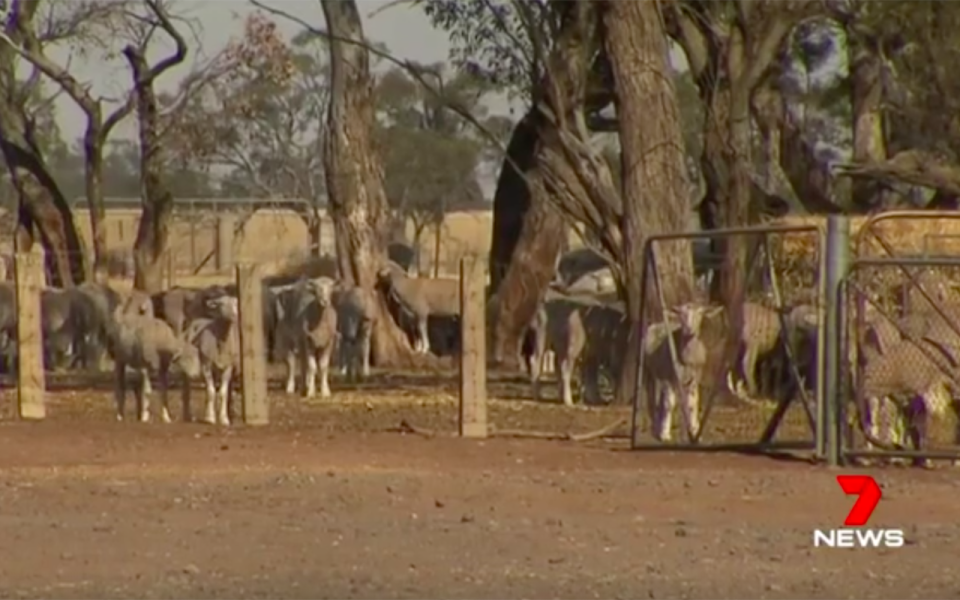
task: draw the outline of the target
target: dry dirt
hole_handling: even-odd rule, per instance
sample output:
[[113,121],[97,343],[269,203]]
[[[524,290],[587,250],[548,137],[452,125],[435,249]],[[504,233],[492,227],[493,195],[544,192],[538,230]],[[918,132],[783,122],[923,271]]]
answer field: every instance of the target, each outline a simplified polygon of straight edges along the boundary
[[[407,380],[395,379],[391,391],[344,389],[337,404],[275,398],[271,427],[225,429],[193,424],[113,423],[106,391],[51,392],[49,418],[40,424],[13,421],[13,392],[0,392],[0,597],[47,598],[267,598],[380,598],[403,597],[496,598],[818,597],[893,598],[956,597],[960,591],[955,555],[960,537],[955,470],[875,469],[885,495],[870,524],[906,529],[908,546],[889,550],[833,550],[812,548],[812,529],[839,527],[853,500],[841,493],[832,471],[800,462],[759,457],[627,451],[625,441],[587,443],[508,440],[470,441],[384,432],[404,419],[432,428],[452,429],[456,411],[448,390],[430,396]],[[498,426],[587,431],[624,415],[618,409],[572,409],[506,401],[493,404],[491,418]]]

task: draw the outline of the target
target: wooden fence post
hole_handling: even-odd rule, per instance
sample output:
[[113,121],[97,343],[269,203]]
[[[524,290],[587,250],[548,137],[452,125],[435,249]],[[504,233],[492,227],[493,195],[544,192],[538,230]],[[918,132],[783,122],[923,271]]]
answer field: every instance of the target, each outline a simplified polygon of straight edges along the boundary
[[243,420],[248,425],[266,425],[269,421],[269,405],[267,391],[266,354],[265,339],[263,328],[263,310],[262,275],[257,264],[243,264],[236,267],[240,318],[240,335],[243,400]]
[[237,222],[236,214],[228,213],[222,213],[217,215],[216,262],[217,269],[222,271],[230,268],[234,266],[233,246],[234,246],[234,233]]
[[18,252],[15,257],[15,271],[16,293],[18,359],[17,377],[19,414],[22,419],[43,419],[45,415],[45,384],[40,295],[45,276],[42,252]]
[[460,326],[461,332],[460,378],[459,433],[461,437],[476,438],[486,438],[488,434],[487,422],[485,300],[486,276],[483,260],[474,257],[460,259]]

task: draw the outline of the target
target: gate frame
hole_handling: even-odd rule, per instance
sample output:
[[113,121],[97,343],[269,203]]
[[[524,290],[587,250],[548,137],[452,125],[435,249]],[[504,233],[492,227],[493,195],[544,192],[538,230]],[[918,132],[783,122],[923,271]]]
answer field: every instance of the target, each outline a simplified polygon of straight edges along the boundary
[[[826,413],[824,399],[826,395],[824,372],[825,354],[823,350],[827,317],[831,312],[826,310],[825,293],[827,283],[825,266],[830,264],[826,231],[820,224],[805,225],[776,225],[718,229],[706,231],[651,234],[644,241],[640,285],[644,292],[641,296],[639,329],[642,339],[648,327],[646,292],[651,268],[660,303],[664,305],[654,249],[656,242],[705,239],[710,240],[730,238],[737,236],[761,235],[768,269],[773,266],[768,237],[772,234],[810,233],[817,234],[818,284],[818,318],[817,377],[814,399],[816,417],[811,414],[808,402],[800,401],[810,421],[812,440],[808,442],[773,442],[773,438],[779,428],[783,418],[795,399],[791,397],[780,400],[757,442],[701,444],[700,438],[709,419],[718,391],[713,391],[701,406],[701,424],[696,439],[670,443],[652,442],[640,443],[639,438],[644,402],[648,402],[644,387],[644,352],[639,353],[636,386],[632,402],[630,450],[642,451],[737,452],[755,454],[772,454],[793,450],[813,450],[817,459],[824,455],[824,432],[822,415]],[[786,344],[785,316],[780,310],[778,314],[781,325],[780,342]],[[775,277],[771,283],[777,304],[782,308],[782,299]],[[671,338],[667,337],[674,366],[677,362],[676,349]],[[789,360],[792,378],[800,377],[792,356]],[[805,395],[801,385],[800,395]]]
[[[960,336],[960,327],[942,309],[919,282],[913,268],[920,268],[941,266],[960,267],[960,258],[927,257],[927,243],[930,236],[936,234],[924,234],[923,256],[898,256],[895,250],[875,228],[876,223],[893,220],[930,220],[940,218],[960,220],[960,213],[953,211],[895,210],[877,213],[868,217],[861,225],[854,240],[855,255],[843,277],[842,286],[842,300],[837,307],[840,312],[838,319],[842,326],[836,332],[842,339],[833,340],[845,351],[848,347],[846,320],[850,297],[850,286],[858,287],[853,278],[864,267],[898,267],[913,287],[920,291],[921,295],[956,334]],[[852,447],[852,432],[847,429],[846,413],[848,401],[840,396],[846,386],[837,386],[837,394],[827,398],[828,410],[832,416],[831,431],[837,444],[828,447],[828,460],[832,466],[842,466],[857,458],[907,458],[935,460],[960,460],[960,449],[952,451],[866,449],[859,450]],[[864,244],[869,234],[877,242],[888,256],[872,257],[863,255]],[[864,300],[862,290],[858,290],[856,315],[858,332],[862,329],[864,313],[862,306]],[[862,417],[859,413],[862,404],[861,389],[853,390],[858,422],[857,427],[862,427]],[[859,377],[860,364],[856,366]],[[948,237],[960,237],[951,233]],[[883,318],[890,318],[884,313]]]

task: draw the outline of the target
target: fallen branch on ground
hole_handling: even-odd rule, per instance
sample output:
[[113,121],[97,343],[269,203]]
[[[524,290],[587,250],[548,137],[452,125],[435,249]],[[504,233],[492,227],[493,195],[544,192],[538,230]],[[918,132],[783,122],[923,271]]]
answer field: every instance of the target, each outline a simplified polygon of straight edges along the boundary
[[[495,438],[536,439],[563,441],[583,442],[608,437],[624,437],[622,436],[613,436],[614,431],[626,424],[627,419],[621,418],[596,430],[580,433],[566,432],[562,433],[508,429],[497,429],[491,425],[488,437]],[[434,430],[415,426],[404,419],[394,431],[419,435],[430,438],[437,437],[456,437],[457,433],[451,432]]]

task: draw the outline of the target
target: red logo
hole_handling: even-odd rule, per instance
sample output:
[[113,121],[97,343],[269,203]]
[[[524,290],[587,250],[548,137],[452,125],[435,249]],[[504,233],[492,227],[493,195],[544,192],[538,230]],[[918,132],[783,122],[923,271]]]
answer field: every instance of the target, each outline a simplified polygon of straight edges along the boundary
[[882,496],[881,489],[873,477],[865,475],[838,475],[837,480],[846,495],[857,495],[858,498],[844,521],[844,525],[857,527],[866,525],[868,521],[878,504]]

